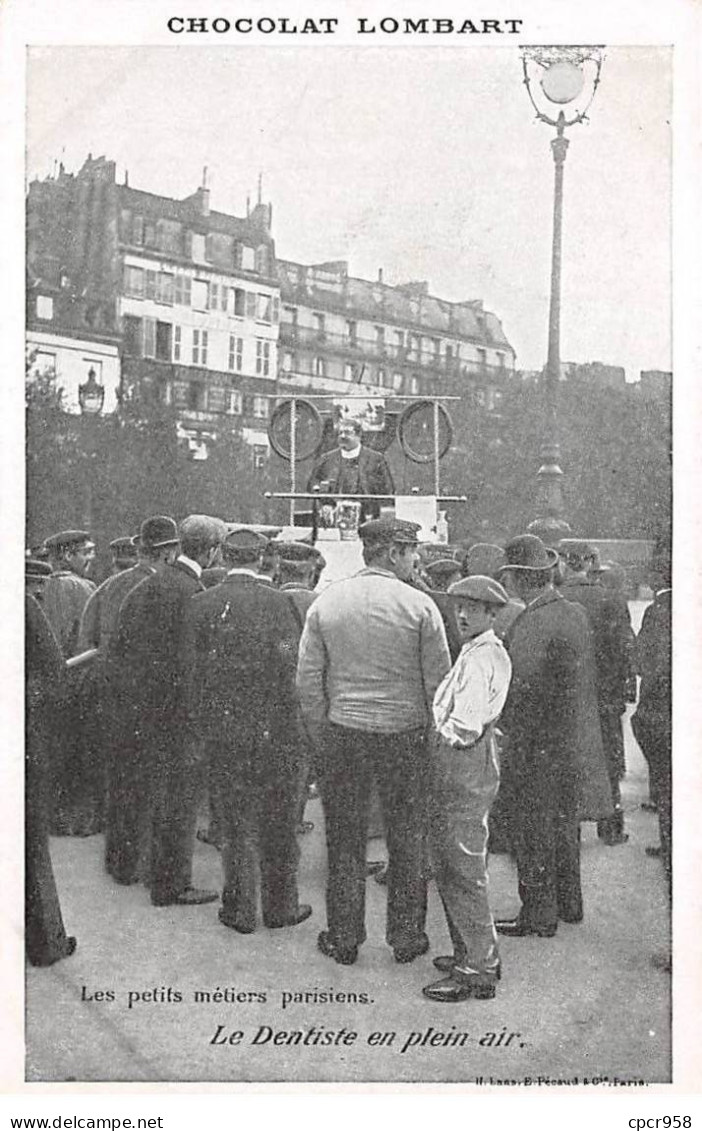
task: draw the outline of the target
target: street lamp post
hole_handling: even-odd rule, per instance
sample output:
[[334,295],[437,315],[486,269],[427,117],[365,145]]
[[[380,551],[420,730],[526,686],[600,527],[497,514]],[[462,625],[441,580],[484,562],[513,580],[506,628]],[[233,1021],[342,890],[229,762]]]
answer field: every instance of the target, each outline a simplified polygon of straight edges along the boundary
[[[88,380],[78,386],[78,398],[81,414],[86,417],[94,418],[100,415],[104,406],[105,392],[105,387],[97,382],[95,370],[92,365],[88,372]],[[91,432],[90,451],[87,456],[87,469],[84,524],[87,530],[91,532],[93,516],[93,472],[92,461],[95,457],[94,438]]]
[[[544,428],[540,467],[537,476],[541,514],[527,528],[552,546],[570,533],[569,524],[565,521],[558,423],[558,397],[561,365],[560,340],[563,196],[564,167],[569,141],[565,136],[566,127],[585,121],[599,82],[603,55],[602,47],[525,47],[521,49],[525,85],[538,120],[555,127],[556,135],[551,141],[554,169],[553,227],[547,361],[545,369],[545,397]],[[569,107],[568,117],[562,106]]]

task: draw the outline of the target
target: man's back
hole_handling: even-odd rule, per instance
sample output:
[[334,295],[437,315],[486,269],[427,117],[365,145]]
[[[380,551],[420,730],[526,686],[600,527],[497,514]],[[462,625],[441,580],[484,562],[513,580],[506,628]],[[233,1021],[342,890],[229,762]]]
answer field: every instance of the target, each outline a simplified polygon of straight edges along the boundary
[[189,700],[191,710],[206,724],[218,728],[226,727],[228,720],[235,726],[265,719],[269,725],[289,726],[294,705],[294,677],[300,633],[292,606],[287,596],[247,574],[227,576],[218,586],[195,596],[186,608],[183,635],[184,664],[188,668]]
[[104,651],[109,647],[110,639],[116,629],[120,608],[127,595],[142,581],[153,573],[153,568],[140,561],[132,567],[110,576],[92,593],[82,613],[78,643],[78,651],[99,647]]
[[69,658],[75,654],[77,649],[80,621],[85,605],[95,589],[94,583],[68,570],[59,570],[46,580],[43,599],[43,610],[54,632],[65,657]]
[[[409,730],[425,725],[435,689],[451,666],[445,631],[438,608],[429,596],[409,586],[388,571],[370,567],[350,578],[331,585],[319,596],[309,610],[302,640],[298,680],[304,707],[311,706],[311,715],[319,717],[319,693],[322,689],[328,708],[328,720],[351,728],[385,732]],[[323,689],[317,677],[323,668]]]

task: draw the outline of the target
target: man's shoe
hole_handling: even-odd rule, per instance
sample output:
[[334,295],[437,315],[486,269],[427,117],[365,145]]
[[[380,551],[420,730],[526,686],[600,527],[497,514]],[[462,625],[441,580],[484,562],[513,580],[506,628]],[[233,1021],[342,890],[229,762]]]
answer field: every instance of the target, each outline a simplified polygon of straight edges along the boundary
[[518,918],[513,920],[495,920],[495,927],[498,934],[510,937],[522,937],[533,935],[544,938],[552,937],[556,934],[557,928],[557,924],[539,927],[533,926]]
[[269,920],[264,919],[264,925],[270,929],[276,929],[295,926],[301,923],[310,917],[312,913],[312,909],[311,905],[305,904],[300,904],[297,910],[293,915],[281,920]]
[[[453,955],[444,955],[433,958],[433,966],[440,972],[448,974],[452,973],[456,964],[455,959]],[[499,960],[495,968],[495,978],[497,981],[501,980],[501,963]]]
[[255,925],[253,926],[244,925],[229,917],[227,915],[224,908],[220,908],[218,914],[219,922],[226,927],[234,930],[242,934],[250,934],[255,932]]
[[356,946],[342,948],[336,945],[333,941],[328,931],[323,931],[318,935],[317,944],[318,948],[325,956],[333,958],[338,964],[347,965],[352,965],[357,961],[358,955],[358,947]]
[[366,877],[374,876],[376,877],[386,869],[386,865],[384,861],[373,860],[371,861],[366,861]]
[[426,936],[413,945],[406,947],[395,947],[393,950],[395,961],[401,964],[407,964],[412,962],[417,958],[422,956],[428,952],[430,943]]
[[445,1003],[457,1003],[472,999],[486,1000],[494,998],[496,990],[495,980],[487,978],[482,975],[468,975],[460,977],[451,976],[428,986],[423,989],[424,996],[433,1001]]
[[205,889],[200,889],[189,887],[174,895],[165,897],[152,897],[152,903],[156,906],[190,906],[207,904],[216,901],[219,897],[219,893]]

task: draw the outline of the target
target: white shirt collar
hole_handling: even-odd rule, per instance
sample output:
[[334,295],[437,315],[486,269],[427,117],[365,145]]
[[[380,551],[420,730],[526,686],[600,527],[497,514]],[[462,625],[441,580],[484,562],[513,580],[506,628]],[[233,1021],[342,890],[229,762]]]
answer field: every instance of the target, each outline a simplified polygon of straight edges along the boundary
[[181,553],[178,557],[177,560],[188,566],[196,575],[198,579],[202,576],[202,566],[197,562],[191,559],[187,556]]
[[362,446],[360,443],[357,447],[352,450],[340,449],[342,459],[350,460],[358,458]]

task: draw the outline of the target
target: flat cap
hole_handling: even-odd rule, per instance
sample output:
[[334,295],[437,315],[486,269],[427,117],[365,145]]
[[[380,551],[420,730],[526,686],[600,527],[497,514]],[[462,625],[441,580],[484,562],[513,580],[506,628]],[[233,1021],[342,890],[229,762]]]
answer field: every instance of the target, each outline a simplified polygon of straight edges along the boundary
[[449,586],[448,593],[451,597],[468,599],[494,605],[503,606],[509,603],[508,594],[500,583],[491,577],[478,575],[471,576],[463,578]]
[[141,525],[139,539],[141,546],[147,549],[154,549],[177,544],[179,540],[177,527],[175,521],[167,516],[152,516],[144,521]]
[[454,573],[460,573],[462,568],[460,562],[454,558],[442,557],[428,563],[424,567],[425,573],[433,580],[437,580],[444,579]]
[[91,540],[89,532],[84,531],[70,530],[54,534],[48,537],[45,541],[45,545],[48,551],[69,549],[84,545],[88,548],[94,548],[95,543]]
[[499,545],[487,543],[475,543],[462,554],[462,568],[465,576],[477,575],[484,576],[496,576],[500,569],[505,563],[505,552]]
[[30,558],[25,560],[25,577],[39,578],[44,579],[52,574],[52,568],[47,562]]
[[322,556],[319,550],[310,544],[305,542],[276,540],[272,544],[276,549],[281,560],[291,562],[317,562]]
[[547,547],[538,536],[531,534],[525,534],[514,538],[506,544],[505,551],[506,563],[501,567],[500,572],[517,569],[543,571],[551,568],[556,565],[559,559],[558,551]]
[[109,544],[109,548],[113,555],[123,557],[136,557],[137,547],[135,539],[130,536],[124,536],[112,540]]
[[229,548],[234,549],[254,549],[262,551],[269,545],[269,539],[263,535],[252,529],[246,528],[241,528],[230,532],[226,536],[224,540],[224,545]]
[[411,521],[393,518],[380,518],[367,521],[360,526],[359,535],[363,542],[382,542],[414,545],[418,544],[418,534],[421,529],[420,525]]

